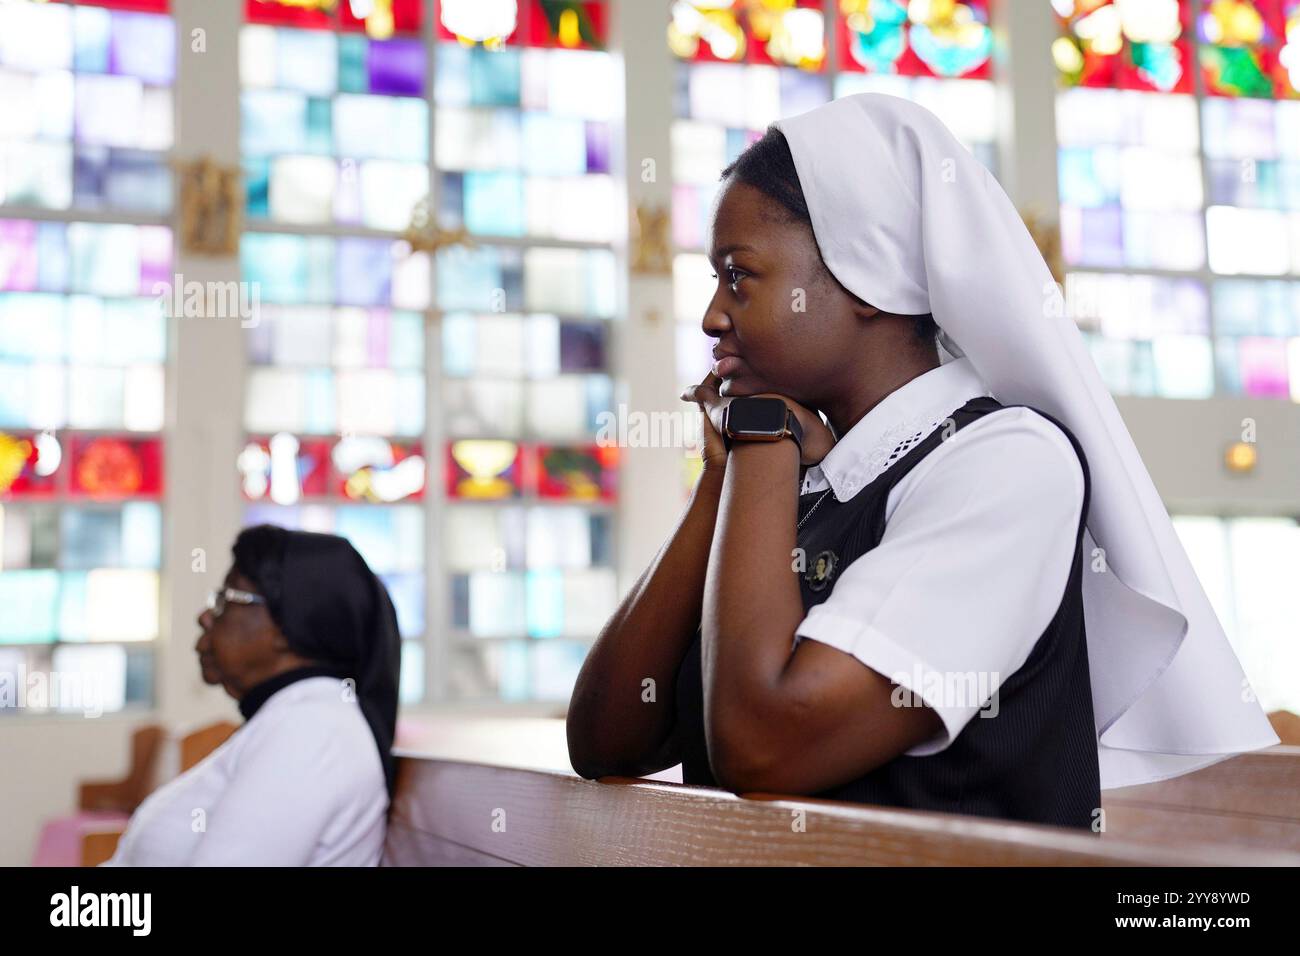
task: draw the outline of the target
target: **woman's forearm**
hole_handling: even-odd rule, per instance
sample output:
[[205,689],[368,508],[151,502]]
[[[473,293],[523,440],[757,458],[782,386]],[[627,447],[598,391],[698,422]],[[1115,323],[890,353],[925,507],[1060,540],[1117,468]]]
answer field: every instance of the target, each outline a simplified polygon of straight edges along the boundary
[[582,776],[639,775],[654,772],[678,762],[673,736],[676,672],[699,627],[705,578],[724,475],[723,469],[710,467],[701,474],[686,510],[674,531],[607,622],[585,662],[576,681],[567,716],[567,731],[571,763]]

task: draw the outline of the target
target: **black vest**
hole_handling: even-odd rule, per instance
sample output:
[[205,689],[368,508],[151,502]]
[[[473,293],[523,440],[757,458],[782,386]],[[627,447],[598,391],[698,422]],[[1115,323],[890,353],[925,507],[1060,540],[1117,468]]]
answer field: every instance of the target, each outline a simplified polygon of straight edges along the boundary
[[[1090,486],[1086,457],[1073,434],[1056,419],[1036,410],[1063,430],[1077,453],[1084,476],[1084,497],[1071,570],[1059,607],[1023,665],[998,686],[997,716],[974,715],[945,750],[926,756],[901,755],[861,777],[811,796],[835,800],[992,817],[1090,829],[1096,809],[1101,807],[1097,747],[1085,636],[1082,591],[1084,517],[1088,509]],[[845,503],[828,494],[796,536],[810,566],[799,581],[805,611],[829,597],[841,570],[880,542],[885,529],[885,511],[890,489],[946,438],[943,425],[903,453],[895,463]],[[704,728],[699,631],[678,670],[676,694],[676,730],[683,756],[683,781],[688,784],[717,786],[709,764]],[[949,417],[958,429],[1004,406],[990,397],[973,398]],[[818,555],[830,549],[836,557],[830,583],[819,579]],[[802,519],[824,492],[801,495],[797,514]]]

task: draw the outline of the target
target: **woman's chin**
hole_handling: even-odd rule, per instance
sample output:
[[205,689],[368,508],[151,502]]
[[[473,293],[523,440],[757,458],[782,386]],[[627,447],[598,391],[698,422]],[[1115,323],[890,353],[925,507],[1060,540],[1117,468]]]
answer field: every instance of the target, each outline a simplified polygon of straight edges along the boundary
[[764,382],[758,380],[753,376],[742,373],[723,380],[717,391],[721,397],[730,398],[753,395],[768,392],[781,392],[778,388],[771,386]]
[[725,378],[718,389],[718,394],[723,397],[737,397],[743,395],[754,394],[755,390],[747,387],[744,375]]

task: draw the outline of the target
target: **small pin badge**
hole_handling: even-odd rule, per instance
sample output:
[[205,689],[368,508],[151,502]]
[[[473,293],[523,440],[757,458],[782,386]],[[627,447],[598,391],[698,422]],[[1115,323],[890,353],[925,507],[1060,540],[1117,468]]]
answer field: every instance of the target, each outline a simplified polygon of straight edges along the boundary
[[833,576],[838,558],[832,550],[824,550],[817,555],[805,575],[810,590],[818,592],[826,588]]

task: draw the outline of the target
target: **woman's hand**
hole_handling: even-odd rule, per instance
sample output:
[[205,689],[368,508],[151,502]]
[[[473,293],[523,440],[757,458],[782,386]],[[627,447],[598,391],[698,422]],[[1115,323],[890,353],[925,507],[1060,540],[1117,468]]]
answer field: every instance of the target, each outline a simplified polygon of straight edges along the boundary
[[[725,407],[733,399],[720,396],[717,389],[722,381],[711,371],[700,384],[686,388],[680,397],[684,400],[698,403],[705,415],[705,447],[703,453],[705,466],[725,465],[727,451],[722,438],[723,419]],[[835,437],[817,413],[793,400],[777,393],[765,392],[752,397],[779,397],[794,414],[803,429],[801,464],[807,466],[819,464],[835,444]]]
[[722,398],[717,390],[722,380],[711,371],[700,384],[687,387],[679,396],[682,400],[697,403],[704,414],[704,447],[702,453],[705,468],[720,468],[725,467],[728,452],[722,437],[723,412],[730,399]]

